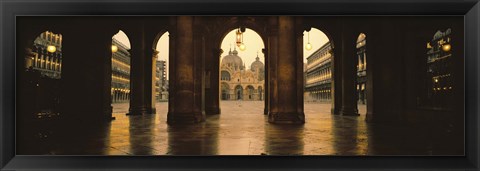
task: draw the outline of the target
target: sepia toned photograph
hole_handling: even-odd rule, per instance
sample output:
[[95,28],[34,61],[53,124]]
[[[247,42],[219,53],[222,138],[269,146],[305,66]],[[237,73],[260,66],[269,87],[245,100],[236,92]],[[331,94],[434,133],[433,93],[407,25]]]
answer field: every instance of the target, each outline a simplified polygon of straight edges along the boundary
[[452,15],[432,16],[245,16],[17,16],[15,28],[16,63],[15,150],[18,155],[178,156],[256,155],[261,156],[465,156],[465,50],[464,17]]

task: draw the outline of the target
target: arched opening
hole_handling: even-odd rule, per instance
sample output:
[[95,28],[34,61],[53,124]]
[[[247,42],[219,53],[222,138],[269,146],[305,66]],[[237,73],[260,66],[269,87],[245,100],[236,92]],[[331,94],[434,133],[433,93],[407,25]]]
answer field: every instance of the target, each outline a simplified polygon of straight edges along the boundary
[[366,95],[367,95],[366,91],[367,91],[366,87],[367,81],[367,54],[366,36],[364,33],[360,33],[357,39],[356,44],[356,50],[357,48],[356,57],[356,62],[357,60],[356,69],[357,73],[356,82],[356,94],[359,113],[366,114],[366,107],[367,99]]
[[320,104],[321,107],[326,109],[325,112],[331,105],[332,96],[333,90],[332,84],[333,68],[333,45],[328,37],[325,33],[320,30],[315,28],[311,28],[310,30],[304,31],[303,43],[304,47],[303,59],[304,61],[304,101],[305,105],[304,108],[308,108],[312,107],[312,104]]
[[255,100],[256,98],[255,94],[254,93],[255,90],[253,86],[249,85],[246,87],[247,94],[246,99],[249,100]]
[[111,91],[112,113],[114,114],[123,113],[121,114],[127,113],[130,101],[130,70],[131,56],[129,51],[130,49],[130,42],[128,36],[121,30],[112,37],[112,43],[111,48],[112,52],[111,61],[112,65],[111,66],[112,81],[111,82]]
[[243,89],[241,85],[237,85],[235,88],[235,100],[243,100]]
[[157,110],[157,113],[163,114],[167,114],[168,110],[169,90],[169,74],[168,70],[170,69],[169,64],[169,32],[164,32],[157,40],[155,48],[154,59],[157,59],[153,64],[155,73],[154,90],[153,92],[155,97],[155,106]]
[[229,84],[225,83],[221,83],[221,100],[229,100],[230,98],[231,93],[230,90]]
[[29,118],[34,118],[38,119],[55,117],[59,115],[60,94],[59,93],[62,68],[62,41],[63,39],[62,34],[56,33],[49,31],[45,31],[36,37],[30,46],[25,49],[25,77],[22,86],[23,91],[32,98],[25,98],[27,102],[23,103],[33,106],[28,109]]
[[[262,38],[257,32],[248,28],[242,29],[238,28],[227,33],[224,37],[220,45],[223,52],[221,55],[220,66],[220,82],[221,88],[220,90],[222,102],[220,104],[223,111],[227,111],[236,103],[228,102],[234,100],[241,101],[245,101],[246,106],[257,106],[255,109],[263,109],[259,106],[265,107],[263,102],[265,93],[259,93],[254,87],[264,87],[265,81],[265,60],[264,55],[262,52],[265,46]],[[263,111],[250,111],[254,113],[263,113]],[[240,39],[236,38],[240,35]]]
[[432,39],[427,42],[426,46],[427,50],[426,57],[426,68],[427,72],[425,73],[424,86],[425,92],[421,101],[421,105],[426,108],[443,109],[451,110],[454,103],[453,99],[454,79],[452,76],[453,70],[452,54],[451,37],[451,29],[449,28],[443,31],[439,30],[434,34]]
[[228,71],[224,70],[222,71],[221,72],[221,80],[228,81],[232,80],[231,79],[230,73]]

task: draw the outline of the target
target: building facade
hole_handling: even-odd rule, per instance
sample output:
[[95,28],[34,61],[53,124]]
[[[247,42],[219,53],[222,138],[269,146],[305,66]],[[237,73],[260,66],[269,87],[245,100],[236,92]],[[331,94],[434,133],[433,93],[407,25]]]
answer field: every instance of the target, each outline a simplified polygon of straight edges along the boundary
[[366,69],[367,64],[366,60],[367,56],[366,55],[366,35],[362,33],[358,36],[357,43],[356,43],[358,63],[357,66],[357,77],[356,81],[357,81],[356,87],[357,93],[358,103],[362,104],[366,104],[366,82],[367,84]]
[[307,61],[305,81],[305,95],[304,93],[305,102],[330,101],[332,97],[331,94],[332,72],[332,59],[333,57],[332,52],[332,48],[330,42],[328,42],[322,46],[308,57],[307,56]]
[[229,54],[223,57],[221,62],[220,71],[221,98],[223,100],[264,100],[264,88],[265,68],[263,63],[259,60],[258,53],[255,61],[251,64],[250,69],[246,69],[245,65],[235,48],[232,52],[230,48]]
[[155,86],[156,92],[156,99],[159,101],[167,101],[168,99],[168,87],[167,72],[166,61],[164,60],[157,60],[156,65],[156,82]]
[[114,38],[112,40],[112,78],[111,89],[112,101],[113,103],[120,102],[124,102],[129,101],[130,97],[130,53],[125,45],[120,42]]
[[34,40],[32,48],[26,48],[26,54],[27,54],[25,59],[26,63],[26,67],[30,70],[36,70],[40,72],[42,76],[44,76],[55,79],[61,79],[62,57],[62,35],[53,33],[48,31],[42,33]]
[[451,37],[450,39],[451,32],[450,28],[443,32],[439,30],[434,35],[432,40],[427,43],[427,59],[426,63],[427,67],[425,83],[426,85],[426,95],[425,99],[424,104],[427,107],[450,109],[452,107],[450,99],[452,98],[452,89],[454,88],[453,83],[451,61],[452,57],[451,48]]

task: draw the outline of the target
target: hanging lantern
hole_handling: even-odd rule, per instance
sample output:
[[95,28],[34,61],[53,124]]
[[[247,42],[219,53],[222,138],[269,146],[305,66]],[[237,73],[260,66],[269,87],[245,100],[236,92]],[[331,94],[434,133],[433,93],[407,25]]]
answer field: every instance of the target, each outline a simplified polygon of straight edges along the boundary
[[238,48],[242,51],[246,50],[246,47],[244,43],[241,43],[240,47]]
[[241,30],[240,32],[240,30],[239,28],[236,33],[236,43],[239,48],[242,43],[243,37]]
[[305,47],[305,49],[309,51],[310,50],[312,49],[312,46],[309,41],[309,32],[307,32],[307,36],[308,42]]

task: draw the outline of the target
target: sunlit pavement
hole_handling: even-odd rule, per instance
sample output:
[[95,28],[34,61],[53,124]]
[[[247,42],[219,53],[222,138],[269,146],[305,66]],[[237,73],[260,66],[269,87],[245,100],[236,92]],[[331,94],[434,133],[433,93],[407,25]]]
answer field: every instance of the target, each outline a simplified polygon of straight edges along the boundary
[[[268,123],[267,118],[264,114],[263,101],[221,101],[221,114],[208,116],[205,122],[191,125],[180,125],[170,126],[166,124],[167,114],[167,102],[156,103],[157,113],[152,115],[134,116],[127,116],[128,103],[113,104],[115,120],[102,129],[95,128],[90,131],[71,132],[51,138],[45,138],[39,144],[43,150],[25,153],[84,155],[433,155],[437,154],[444,155],[463,153],[463,147],[451,148],[442,135],[431,135],[432,130],[418,127],[405,128],[389,125],[373,126],[365,121],[365,105],[359,105],[360,116],[340,116],[330,114],[331,104],[319,103],[308,103],[304,104],[306,121],[305,125],[283,125]],[[435,137],[443,137],[439,140]]]
[[[128,104],[114,104],[114,113],[116,120],[112,122],[109,149],[106,154],[152,154],[156,155],[167,154],[206,154],[235,155],[286,154],[298,155],[307,154],[334,154],[338,153],[347,154],[365,154],[367,144],[365,131],[357,132],[358,129],[365,130],[364,115],[342,119],[342,124],[353,125],[356,132],[353,138],[360,139],[353,148],[338,150],[332,144],[345,142],[335,142],[333,134],[341,130],[332,129],[332,116],[330,112],[331,105],[316,103],[305,104],[306,121],[305,125],[282,125],[268,124],[267,117],[263,114],[264,108],[264,101],[221,101],[222,115],[207,116],[206,123],[189,126],[170,126],[166,124],[167,103],[156,103],[157,114],[146,116],[124,116],[128,109]],[[360,113],[365,113],[363,104],[360,108]]]

